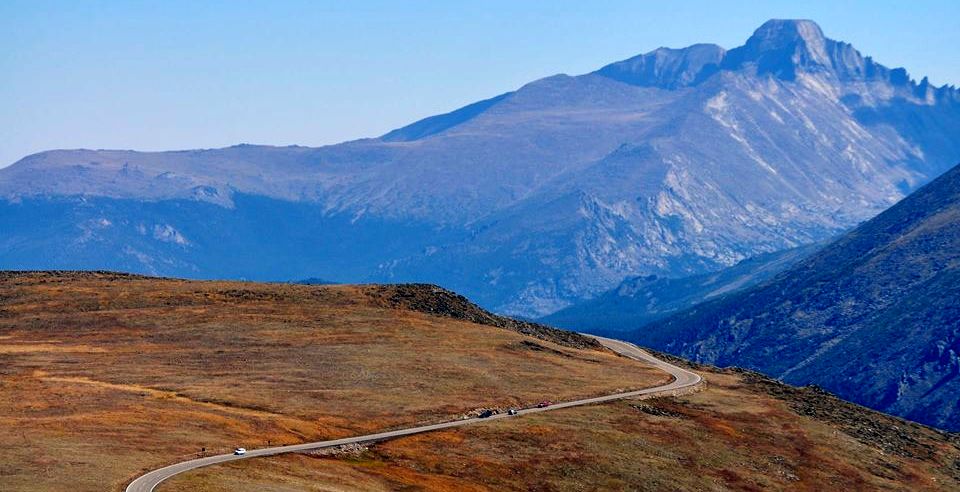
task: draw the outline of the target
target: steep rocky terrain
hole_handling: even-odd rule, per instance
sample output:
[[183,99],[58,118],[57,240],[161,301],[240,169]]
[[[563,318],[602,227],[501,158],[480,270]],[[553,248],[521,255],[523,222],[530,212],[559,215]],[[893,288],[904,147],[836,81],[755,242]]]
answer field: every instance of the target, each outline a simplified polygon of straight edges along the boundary
[[578,76],[556,75],[450,113],[429,118],[379,137],[320,148],[249,146],[173,152],[138,152],[122,150],[60,150],[31,155],[0,172],[0,268],[105,268],[164,275],[282,280],[316,277],[337,281],[419,281],[448,286],[499,312],[539,317],[612,288],[631,275],[677,277],[722,269],[745,258],[823,239],[868,219],[960,159],[960,91],[912,80],[903,69],[890,69],[857,52],[851,45],[827,38],[813,22],[776,20],[765,23],[742,46],[729,50],[701,44],[682,49],[661,49]]
[[744,260],[731,267],[715,272],[679,278],[662,278],[654,276],[631,277],[617,287],[590,300],[579,303],[542,318],[543,323],[596,334],[615,336],[638,329],[647,324],[712,298],[751,287],[771,278],[819,249],[823,244],[812,244],[766,254]]
[[716,364],[750,367],[794,383],[814,383],[855,402],[924,423],[948,429],[960,429],[960,411],[956,405],[960,394],[960,195],[960,165],[924,187],[890,209],[762,285],[700,305],[635,332],[630,336],[638,342],[698,360]]

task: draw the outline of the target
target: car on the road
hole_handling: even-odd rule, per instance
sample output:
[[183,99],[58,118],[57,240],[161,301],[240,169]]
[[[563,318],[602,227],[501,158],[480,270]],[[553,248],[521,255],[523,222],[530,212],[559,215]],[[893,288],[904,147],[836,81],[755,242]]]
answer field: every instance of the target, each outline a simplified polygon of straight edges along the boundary
[[478,418],[487,418],[492,416],[496,413],[495,411],[490,409],[486,409],[481,412],[478,416],[480,417]]
[[537,405],[538,408],[545,408],[553,404],[551,401],[547,400],[548,401],[542,401],[539,403]]
[[239,447],[235,449],[233,454],[236,455],[241,456],[246,454],[246,449],[242,447]]
[[510,408],[507,413],[512,416],[517,415],[518,413],[518,411],[516,409]]

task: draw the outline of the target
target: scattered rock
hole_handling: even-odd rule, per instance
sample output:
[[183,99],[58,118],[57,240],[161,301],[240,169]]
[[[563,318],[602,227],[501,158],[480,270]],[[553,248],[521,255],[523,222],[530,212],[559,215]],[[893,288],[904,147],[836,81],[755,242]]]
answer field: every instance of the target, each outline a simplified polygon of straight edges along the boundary
[[655,416],[674,418],[680,418],[684,417],[684,414],[664,407],[662,402],[657,399],[654,399],[644,403],[629,404],[631,407],[643,413]]
[[936,453],[935,447],[929,443],[921,442],[915,437],[918,432],[927,433],[960,449],[955,435],[896,417],[884,414],[856,404],[845,401],[816,386],[794,387],[756,372],[737,368],[726,369],[727,371],[741,375],[750,388],[764,393],[786,402],[798,414],[809,417],[838,426],[840,430],[862,442],[885,452],[908,458],[929,459]]
[[361,443],[354,443],[334,447],[315,450],[304,453],[310,456],[325,457],[335,457],[342,458],[359,457],[368,451],[369,447]]

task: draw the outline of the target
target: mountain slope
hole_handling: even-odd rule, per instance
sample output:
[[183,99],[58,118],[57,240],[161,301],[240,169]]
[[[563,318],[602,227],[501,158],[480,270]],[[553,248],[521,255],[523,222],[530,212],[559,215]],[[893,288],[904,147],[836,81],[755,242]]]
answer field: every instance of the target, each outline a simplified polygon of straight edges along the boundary
[[[903,69],[887,69],[847,45],[827,38],[812,21],[776,21],[765,23],[740,47],[727,51],[712,45],[658,50],[578,76],[556,75],[443,115],[428,118],[382,136],[319,148],[239,146],[222,149],[149,153],[102,150],[52,151],[30,156],[0,171],[0,233],[10,247],[0,250],[0,268],[98,267],[200,278],[294,279],[312,275],[339,281],[425,281],[449,286],[498,311],[539,317],[617,286],[626,277],[641,275],[682,276],[718,270],[752,256],[822,240],[875,215],[960,158],[960,91],[911,80]],[[244,252],[245,258],[225,262],[219,250]],[[89,244],[123,245],[132,240],[134,247],[91,248]],[[357,255],[336,256],[337,249],[357,248]],[[281,225],[264,235],[264,222]],[[273,258],[274,267],[263,267],[262,258]],[[41,209],[57,211],[48,221]],[[303,219],[307,230],[290,226]]]
[[635,330],[647,324],[710,299],[748,288],[767,280],[787,269],[823,246],[817,243],[762,255],[744,260],[731,267],[716,272],[679,278],[637,277],[628,279],[614,289],[587,301],[574,305],[542,318],[544,323],[569,329],[614,336]]
[[712,364],[748,366],[795,383],[814,383],[864,405],[948,429],[960,429],[960,412],[955,404],[960,396],[960,325],[960,179],[960,165],[809,258],[761,286],[706,303],[637,331],[634,340]]
[[[573,334],[546,330],[556,337],[525,337],[522,326],[489,315],[456,294],[431,286],[310,286],[273,283],[183,281],[98,272],[4,272],[0,282],[0,491],[118,491],[138,473],[195,456],[357,435],[477,414],[484,408],[530,407],[546,399],[557,401],[667,383],[670,377],[652,366],[577,344]],[[762,489],[939,490],[960,488],[960,448],[957,437],[844,402],[814,388],[792,388],[746,372],[693,366],[710,380],[703,390],[688,396],[592,405],[492,421],[322,454],[302,454],[245,460],[181,475],[161,484],[157,491],[272,490],[580,490],[586,484],[608,490],[753,490]]]
[[705,391],[687,396],[589,406],[421,435],[325,453],[281,456],[224,464],[179,475],[157,489],[161,492],[184,490],[227,492],[248,487],[261,491],[283,483],[289,491],[344,489],[386,492],[410,488],[429,491],[629,490],[643,491],[874,490],[954,490],[960,488],[957,437],[844,402],[816,388],[794,388],[753,373],[698,367],[710,382]]

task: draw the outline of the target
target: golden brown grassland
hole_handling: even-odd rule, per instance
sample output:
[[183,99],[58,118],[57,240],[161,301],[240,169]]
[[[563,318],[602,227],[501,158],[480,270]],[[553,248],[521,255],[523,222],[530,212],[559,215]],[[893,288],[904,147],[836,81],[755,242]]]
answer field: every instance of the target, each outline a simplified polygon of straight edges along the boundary
[[[685,397],[621,402],[577,408],[394,440],[333,456],[293,455],[251,460],[195,470],[161,485],[160,492],[187,490],[214,492],[241,490],[295,491],[440,490],[497,491],[506,490],[567,491],[771,491],[960,490],[960,454],[953,437],[805,390],[798,396],[780,396],[750,374],[700,369],[710,381],[705,391]],[[831,418],[805,416],[807,405]]]
[[365,286],[315,286],[169,280],[101,273],[0,273],[0,490],[118,490],[140,472],[197,455],[199,449],[222,452],[240,444],[249,448],[326,439],[454,418],[485,406],[525,406],[543,399],[561,400],[662,384],[668,376],[647,366],[602,351],[574,349],[497,328],[385,306],[378,289]]

